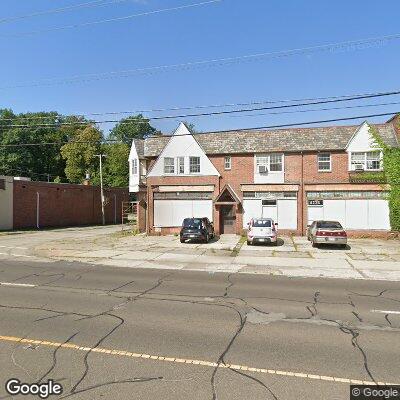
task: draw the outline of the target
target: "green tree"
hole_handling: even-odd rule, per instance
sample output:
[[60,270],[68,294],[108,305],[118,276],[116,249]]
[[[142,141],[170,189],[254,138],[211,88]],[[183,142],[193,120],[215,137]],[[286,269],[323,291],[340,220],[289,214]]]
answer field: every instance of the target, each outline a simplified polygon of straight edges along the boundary
[[[0,173],[4,174],[28,176],[35,180],[46,180],[53,177],[58,176],[65,179],[64,169],[65,165],[60,153],[61,142],[65,141],[67,137],[60,128],[60,123],[63,119],[55,112],[44,112],[20,114],[16,115],[10,110],[0,110],[0,143],[7,146],[2,147],[0,154]],[[22,146],[28,143],[38,144],[35,146]],[[48,142],[57,144],[52,145],[44,144]]]
[[61,147],[61,154],[66,163],[65,172],[68,179],[71,183],[82,183],[85,178],[86,173],[89,173],[93,184],[99,184],[98,157],[95,155],[100,153],[103,136],[101,132],[94,125],[85,125],[87,126],[82,126],[77,129],[71,129],[69,126],[70,142]]
[[104,165],[103,182],[105,186],[116,187],[127,187],[129,183],[129,170],[128,159],[130,150],[130,146],[125,143],[114,143],[112,144],[108,144],[103,146],[103,152],[106,156],[104,161]]
[[130,146],[132,142],[132,139],[136,138],[141,139],[147,136],[153,135],[157,134],[157,130],[149,124],[149,120],[144,118],[142,114],[139,114],[135,116],[130,116],[122,120],[111,130],[109,138],[113,140],[117,140],[119,142],[124,143]]

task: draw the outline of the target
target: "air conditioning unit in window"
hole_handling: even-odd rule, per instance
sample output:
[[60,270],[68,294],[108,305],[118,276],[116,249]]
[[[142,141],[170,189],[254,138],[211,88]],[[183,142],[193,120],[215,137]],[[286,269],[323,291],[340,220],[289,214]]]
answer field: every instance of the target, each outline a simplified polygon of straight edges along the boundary
[[258,167],[259,173],[259,174],[264,175],[264,174],[268,174],[269,170],[268,172],[268,167],[263,165],[261,165]]
[[362,164],[355,164],[354,169],[356,171],[364,171],[364,165]]

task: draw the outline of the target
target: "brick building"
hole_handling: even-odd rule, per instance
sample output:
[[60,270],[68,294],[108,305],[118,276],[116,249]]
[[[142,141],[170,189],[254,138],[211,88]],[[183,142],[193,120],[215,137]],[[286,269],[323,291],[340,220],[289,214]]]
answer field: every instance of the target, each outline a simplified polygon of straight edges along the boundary
[[[178,232],[184,217],[208,217],[214,224],[217,233],[242,233],[252,217],[272,217],[278,224],[280,232],[304,234],[307,224],[316,219],[338,219],[351,234],[380,234],[390,230],[388,204],[385,198],[388,187],[379,182],[382,177],[382,155],[372,138],[369,124],[365,122],[357,126],[340,126],[266,130],[252,130],[193,134],[181,123],[172,136],[150,137],[144,140],[134,140],[129,158],[130,168],[130,192],[135,193],[142,206],[142,212],[146,212],[146,223],[141,228],[152,235]],[[393,119],[386,123],[373,125],[387,145],[398,146],[400,135],[395,126],[397,121]]]
[[[0,230],[5,230],[29,228],[59,227],[102,224],[102,219],[100,187],[75,184],[65,184],[41,182],[34,182],[23,180],[17,180],[12,177],[0,177]],[[105,200],[105,223],[120,223],[122,216],[122,202],[130,200],[127,188],[105,188],[104,192]]]

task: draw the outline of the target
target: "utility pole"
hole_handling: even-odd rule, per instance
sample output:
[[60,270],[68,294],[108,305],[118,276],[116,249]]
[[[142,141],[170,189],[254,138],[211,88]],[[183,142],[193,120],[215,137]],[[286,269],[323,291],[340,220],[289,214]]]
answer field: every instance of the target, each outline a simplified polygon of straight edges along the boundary
[[105,156],[104,154],[99,154],[94,156],[99,157],[100,165],[99,163],[100,169],[100,178],[101,194],[101,198],[102,216],[102,224],[105,225],[105,220],[104,201],[104,196],[103,187],[102,168],[102,157],[106,157]]

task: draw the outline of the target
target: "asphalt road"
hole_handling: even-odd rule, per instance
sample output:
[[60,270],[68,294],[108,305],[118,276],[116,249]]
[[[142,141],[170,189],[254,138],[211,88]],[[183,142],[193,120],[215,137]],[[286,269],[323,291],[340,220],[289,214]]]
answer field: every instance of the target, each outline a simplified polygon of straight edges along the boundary
[[9,398],[3,384],[13,376],[24,382],[43,382],[51,378],[63,385],[63,397],[82,399],[293,399],[348,399],[350,381],[400,383],[400,283],[360,280],[314,279],[185,271],[131,269],[64,262],[39,262],[32,259],[17,259],[11,257],[0,260],[0,398]]

